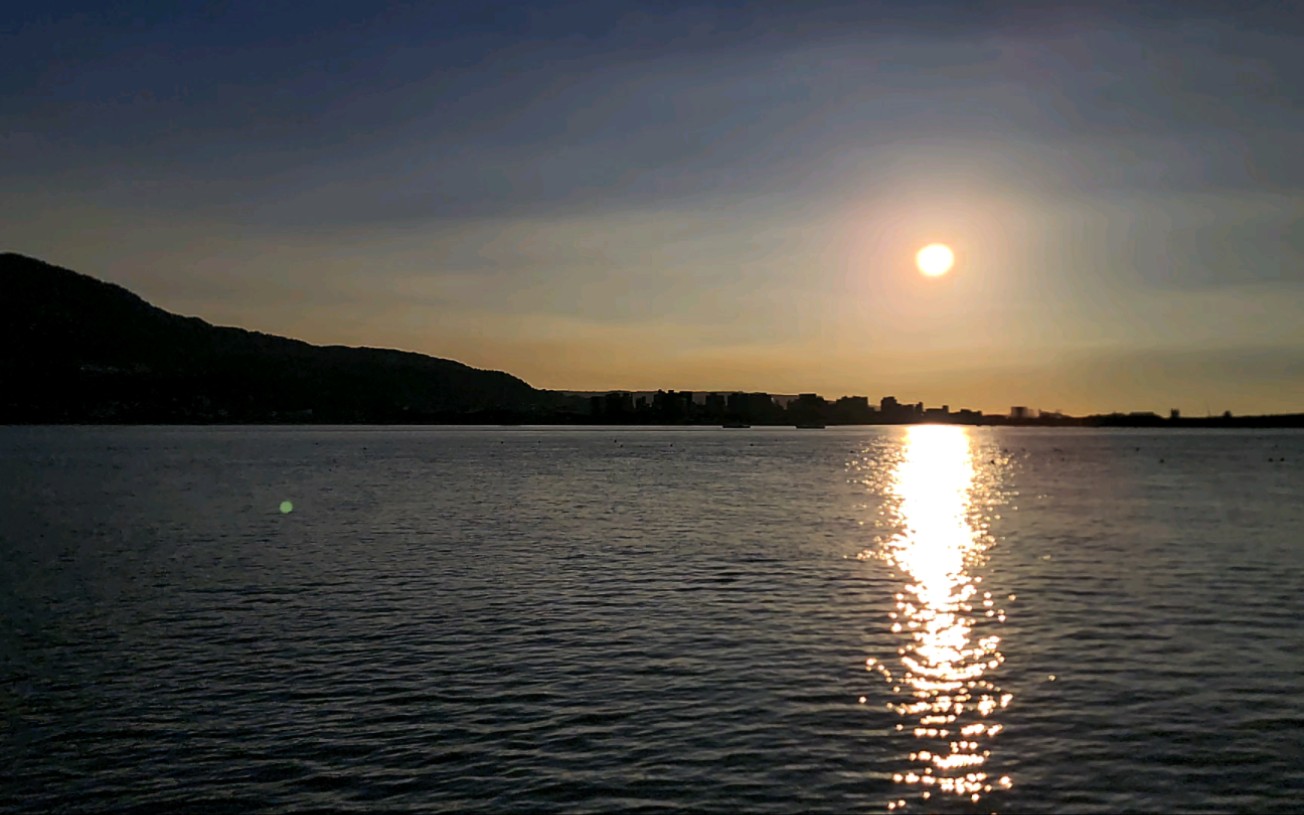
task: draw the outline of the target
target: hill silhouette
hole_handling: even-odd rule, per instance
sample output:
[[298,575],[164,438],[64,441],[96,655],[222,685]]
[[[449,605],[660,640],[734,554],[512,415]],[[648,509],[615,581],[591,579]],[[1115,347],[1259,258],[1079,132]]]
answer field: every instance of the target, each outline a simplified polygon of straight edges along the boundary
[[122,287],[21,255],[0,253],[0,422],[179,422],[234,421],[394,422],[413,421],[516,420],[550,404],[553,397],[506,373],[476,369],[454,361],[394,350],[312,345],[305,342],[232,327],[221,327],[159,309]]

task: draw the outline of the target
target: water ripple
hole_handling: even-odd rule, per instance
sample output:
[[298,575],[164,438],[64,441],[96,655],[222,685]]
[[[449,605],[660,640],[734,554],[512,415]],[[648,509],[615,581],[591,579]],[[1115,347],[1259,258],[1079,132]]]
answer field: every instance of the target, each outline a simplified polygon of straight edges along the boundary
[[17,812],[592,811],[1209,811],[1290,809],[1304,793],[1298,745],[1304,726],[1304,637],[1293,612],[1304,586],[1304,510],[1293,500],[1304,477],[1304,435],[990,430],[922,427],[797,431],[422,429],[0,428],[0,758],[0,810]]

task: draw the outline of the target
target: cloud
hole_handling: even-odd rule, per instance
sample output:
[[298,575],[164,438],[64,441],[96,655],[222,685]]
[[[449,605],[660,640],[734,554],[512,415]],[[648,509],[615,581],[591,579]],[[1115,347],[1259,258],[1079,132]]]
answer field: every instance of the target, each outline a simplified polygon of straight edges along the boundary
[[450,12],[407,9],[355,19],[342,12],[321,12],[297,30],[277,7],[260,15],[238,5],[215,21],[166,16],[138,29],[98,17],[31,30],[11,43],[36,58],[33,37],[75,34],[76,43],[105,27],[103,42],[13,87],[6,130],[23,134],[7,168],[28,183],[56,184],[109,205],[193,210],[275,230],[639,208],[689,201],[725,204],[746,196],[830,196],[904,172],[1003,174],[1013,183],[1061,192],[1263,186],[1295,191],[1304,186],[1304,170],[1293,159],[1294,135],[1304,126],[1298,51],[1284,31],[1201,17],[1200,11],[1114,14],[1074,5],[1057,12],[979,13],[962,5],[938,12],[840,3],[796,10],[771,3],[748,9],[585,3],[452,25]]

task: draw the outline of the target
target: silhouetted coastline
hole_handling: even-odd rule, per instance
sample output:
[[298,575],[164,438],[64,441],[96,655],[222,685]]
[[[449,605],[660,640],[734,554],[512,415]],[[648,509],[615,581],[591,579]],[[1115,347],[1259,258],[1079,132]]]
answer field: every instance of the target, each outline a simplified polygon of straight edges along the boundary
[[0,266],[0,424],[275,424],[650,425],[819,427],[932,423],[996,426],[1199,428],[1246,428],[1304,427],[1304,414],[1189,417],[1140,412],[1075,417],[1016,405],[1005,415],[903,402],[889,395],[872,404],[867,396],[845,396],[832,401],[813,393],[785,396],[761,392],[701,393],[678,391],[581,393],[540,390],[507,373],[475,369],[458,362],[395,350],[316,346],[296,340],[210,324],[155,308],[124,288],[17,254],[2,254]]

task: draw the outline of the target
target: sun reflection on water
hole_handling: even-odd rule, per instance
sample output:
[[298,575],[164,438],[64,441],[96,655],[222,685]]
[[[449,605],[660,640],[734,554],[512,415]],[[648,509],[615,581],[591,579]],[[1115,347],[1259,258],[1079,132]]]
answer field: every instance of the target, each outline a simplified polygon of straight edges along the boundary
[[[985,482],[977,478],[968,430],[963,427],[919,425],[908,428],[903,453],[889,486],[899,516],[900,532],[866,555],[884,559],[902,578],[890,629],[902,639],[892,664],[870,657],[866,667],[881,674],[890,684],[894,700],[889,706],[903,719],[896,729],[914,736],[904,767],[892,777],[899,784],[912,788],[925,806],[938,804],[937,796],[960,798],[976,804],[992,791],[1012,786],[1009,776],[994,777],[987,766],[992,739],[1003,729],[996,717],[1012,698],[993,683],[990,673],[1002,664],[1001,641],[995,631],[1005,616],[973,570],[983,562],[991,540],[980,522],[974,521]],[[907,803],[903,797],[888,804],[889,810],[901,810]]]

